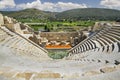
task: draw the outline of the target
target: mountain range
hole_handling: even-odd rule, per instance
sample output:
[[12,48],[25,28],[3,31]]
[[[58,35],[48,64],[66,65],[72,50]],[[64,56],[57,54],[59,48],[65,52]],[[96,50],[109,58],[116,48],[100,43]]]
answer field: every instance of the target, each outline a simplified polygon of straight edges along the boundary
[[37,9],[33,9],[33,8],[31,9],[26,9],[18,11],[0,11],[0,13],[2,13],[4,15],[18,19],[33,19],[48,20],[72,20],[76,21],[79,20],[116,20],[120,18],[120,10],[109,9],[101,8],[82,8],[69,10],[61,12],[56,12],[42,11]]

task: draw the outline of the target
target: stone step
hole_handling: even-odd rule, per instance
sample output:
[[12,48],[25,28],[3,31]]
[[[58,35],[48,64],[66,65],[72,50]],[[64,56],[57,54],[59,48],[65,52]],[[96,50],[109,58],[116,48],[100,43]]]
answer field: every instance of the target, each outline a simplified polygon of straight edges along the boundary
[[120,40],[120,36],[119,36],[115,34],[111,34],[113,33],[109,34],[107,33],[106,35],[112,36],[110,37],[114,39],[114,37],[116,41],[119,42]]
[[3,42],[2,40],[1,44],[4,45],[8,42],[13,39],[16,39],[13,37],[7,37]]
[[3,45],[9,47],[13,44],[19,39],[17,38],[13,38],[6,43]]
[[3,41],[8,37],[10,36],[6,34],[2,34],[1,36],[0,34],[0,41],[2,42]]

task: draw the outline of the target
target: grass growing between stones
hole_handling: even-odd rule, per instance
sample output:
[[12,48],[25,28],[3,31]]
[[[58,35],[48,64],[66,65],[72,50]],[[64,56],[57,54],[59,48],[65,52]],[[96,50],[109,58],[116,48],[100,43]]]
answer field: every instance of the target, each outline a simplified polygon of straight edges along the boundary
[[48,56],[54,59],[61,59],[67,56],[68,56],[67,50],[48,50],[49,54],[48,52]]

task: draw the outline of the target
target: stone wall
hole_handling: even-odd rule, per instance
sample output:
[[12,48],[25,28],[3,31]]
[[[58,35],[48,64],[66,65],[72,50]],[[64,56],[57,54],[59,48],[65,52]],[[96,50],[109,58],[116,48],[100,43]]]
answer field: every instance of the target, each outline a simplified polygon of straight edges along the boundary
[[42,37],[44,37],[51,41],[62,41],[60,40],[70,41],[70,39],[77,37],[78,37],[78,33],[76,32],[41,32],[40,35]]
[[72,47],[73,46],[74,46],[79,43],[81,38],[79,38],[80,36],[78,32],[41,32],[40,35],[41,38],[45,38],[49,41],[48,42],[54,41],[59,42],[65,41],[70,43]]

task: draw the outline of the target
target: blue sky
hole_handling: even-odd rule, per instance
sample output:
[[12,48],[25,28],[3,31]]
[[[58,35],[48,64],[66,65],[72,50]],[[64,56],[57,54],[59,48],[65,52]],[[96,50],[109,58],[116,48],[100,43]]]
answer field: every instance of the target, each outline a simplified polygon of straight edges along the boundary
[[28,8],[35,8],[41,10],[47,11],[51,11],[55,12],[53,11],[59,12],[71,9],[80,8],[106,8],[115,9],[119,9],[120,7],[120,0],[0,0],[0,10],[5,10],[9,11],[14,10],[20,10]]

